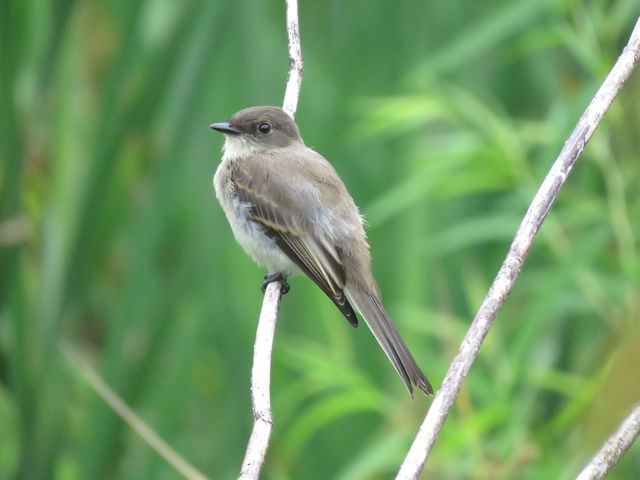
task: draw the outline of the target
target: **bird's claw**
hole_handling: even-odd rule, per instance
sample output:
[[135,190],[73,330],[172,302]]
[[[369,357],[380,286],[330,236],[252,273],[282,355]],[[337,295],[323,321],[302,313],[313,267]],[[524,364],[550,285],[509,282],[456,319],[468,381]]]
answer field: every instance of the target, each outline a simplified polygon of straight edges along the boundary
[[286,280],[286,277],[280,272],[269,274],[264,276],[264,281],[261,286],[261,290],[264,294],[269,283],[274,282],[279,282],[281,286],[282,294],[283,295],[289,292],[290,286]]

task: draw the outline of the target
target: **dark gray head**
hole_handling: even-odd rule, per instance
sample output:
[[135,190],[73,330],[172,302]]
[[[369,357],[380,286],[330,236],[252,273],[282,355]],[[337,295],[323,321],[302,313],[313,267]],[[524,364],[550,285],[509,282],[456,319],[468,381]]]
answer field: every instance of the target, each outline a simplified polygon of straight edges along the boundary
[[303,143],[297,126],[292,118],[280,108],[271,106],[257,106],[240,110],[231,117],[228,122],[213,124],[209,127],[226,135],[228,139],[241,137],[244,142],[262,147],[284,147],[294,143]]

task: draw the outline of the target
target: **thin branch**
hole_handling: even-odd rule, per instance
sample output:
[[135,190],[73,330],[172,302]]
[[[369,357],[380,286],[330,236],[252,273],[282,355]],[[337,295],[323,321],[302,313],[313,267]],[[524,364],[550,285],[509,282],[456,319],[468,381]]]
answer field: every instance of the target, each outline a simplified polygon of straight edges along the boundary
[[420,473],[468,372],[488,331],[517,278],[526,256],[535,236],[562,186],[566,180],[582,150],[604,114],[634,68],[640,56],[640,18],[636,24],[626,47],[569,137],[534,198],[516,234],[509,251],[493,283],[459,349],[407,455],[396,478],[403,480],[416,479]]
[[[273,420],[270,398],[270,376],[272,349],[282,291],[280,282],[271,282],[266,289],[256,333],[254,352],[251,384],[254,424],[238,479],[249,480],[258,479],[264,463],[272,428]],[[288,37],[290,67],[283,105],[283,109],[293,118],[296,111],[301,86],[303,69],[298,21],[298,13],[297,0],[286,0],[286,21]]]
[[598,480],[604,478],[631,446],[640,433],[640,405],[636,405],[631,412],[623,421],[616,432],[610,436],[593,458],[580,474],[576,480]]
[[283,110],[289,114],[292,118],[295,117],[302,82],[303,70],[303,62],[302,58],[298,17],[298,9],[297,0],[286,0],[286,21],[288,40],[289,60],[290,64],[287,84],[283,104]]
[[251,383],[251,387],[254,421],[253,427],[245,455],[239,479],[258,479],[263,465],[267,450],[273,422],[270,398],[270,376],[272,349],[277,322],[281,296],[281,283],[272,281],[267,287],[257,329],[255,342]]
[[191,480],[207,480],[207,477],[196,469],[190,464],[158,435],[155,431],[136,414],[117,393],[113,391],[94,369],[67,345],[62,344],[60,348],[67,360],[75,370],[114,411],[168,463],[185,478]]

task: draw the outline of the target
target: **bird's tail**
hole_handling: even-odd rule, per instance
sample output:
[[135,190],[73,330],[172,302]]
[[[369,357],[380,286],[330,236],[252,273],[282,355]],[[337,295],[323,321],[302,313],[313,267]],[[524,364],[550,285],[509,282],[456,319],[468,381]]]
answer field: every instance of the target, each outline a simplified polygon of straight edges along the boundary
[[433,393],[432,387],[423,372],[418,366],[394,325],[382,306],[379,296],[366,290],[359,286],[348,285],[345,292],[350,302],[362,316],[371,331],[398,373],[412,396],[414,384],[429,396]]

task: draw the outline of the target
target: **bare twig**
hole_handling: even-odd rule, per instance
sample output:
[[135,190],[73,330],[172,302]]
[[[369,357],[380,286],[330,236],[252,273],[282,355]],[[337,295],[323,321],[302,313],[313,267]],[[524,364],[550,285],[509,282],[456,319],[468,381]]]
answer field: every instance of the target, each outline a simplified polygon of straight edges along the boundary
[[625,418],[616,432],[610,436],[593,458],[580,474],[576,480],[598,480],[604,478],[631,446],[640,433],[640,404],[635,406],[629,415]]
[[281,297],[281,283],[272,281],[267,287],[257,329],[255,342],[251,383],[254,424],[248,444],[240,474],[238,479],[258,479],[265,458],[273,422],[270,398],[270,374],[272,349]]
[[283,104],[283,109],[293,118],[295,115],[302,82],[303,70],[303,62],[301,53],[301,49],[299,29],[297,0],[286,0],[286,20],[288,39],[289,60],[290,64],[287,84]]
[[168,463],[187,480],[207,480],[207,477],[196,469],[190,464],[168,444],[146,423],[126,403],[121,397],[117,395],[92,367],[67,345],[63,344],[60,348],[62,352],[74,369],[114,411]]
[[404,480],[416,479],[420,473],[467,374],[498,312],[516,280],[532,242],[558,193],[595,128],[622,86],[631,73],[640,56],[640,18],[634,28],[629,41],[623,52],[579,121],[560,153],[535,196],[516,234],[509,251],[499,271],[442,383],[396,478]]
[[[238,479],[258,479],[259,475],[264,463],[272,428],[273,419],[270,400],[270,373],[273,342],[282,292],[280,282],[271,282],[266,289],[257,329],[255,342],[251,384],[254,424]],[[286,21],[288,37],[290,67],[283,105],[283,109],[293,118],[296,111],[301,86],[303,69],[298,22],[297,0],[286,0]]]

